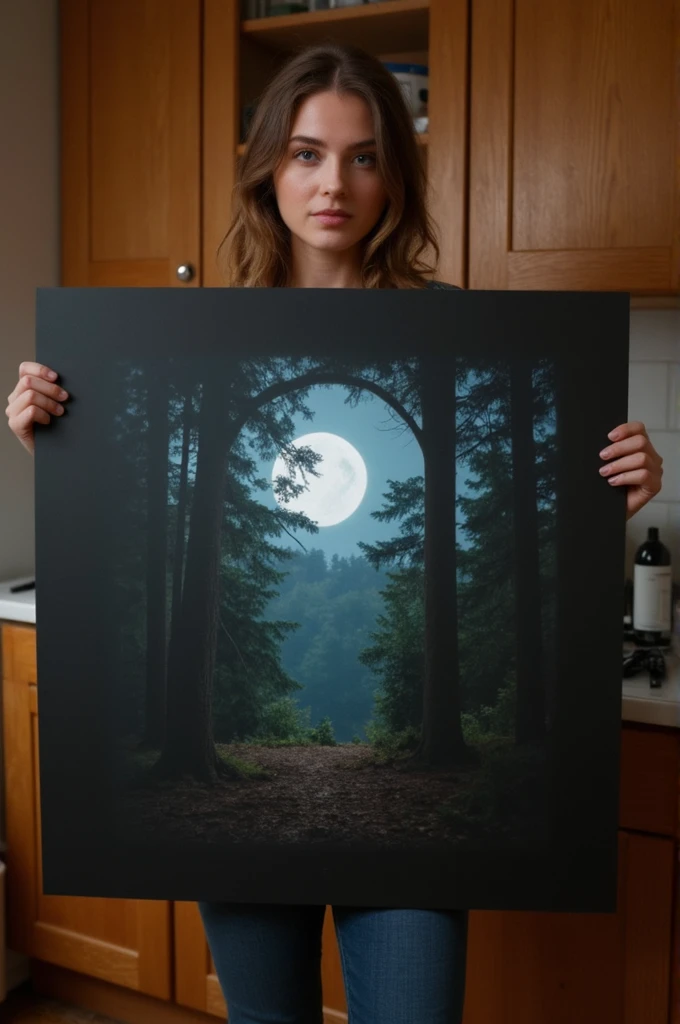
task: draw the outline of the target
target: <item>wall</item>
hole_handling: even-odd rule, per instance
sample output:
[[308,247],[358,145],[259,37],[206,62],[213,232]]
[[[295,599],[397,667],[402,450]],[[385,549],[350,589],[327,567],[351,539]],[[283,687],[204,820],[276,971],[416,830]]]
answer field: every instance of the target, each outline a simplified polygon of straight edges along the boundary
[[626,573],[631,576],[635,549],[646,538],[648,526],[658,526],[660,538],[671,550],[675,579],[680,580],[680,308],[664,310],[633,310],[631,314],[629,397],[629,418],[644,421],[654,446],[664,459],[664,471],[662,492],[629,521],[627,530]]
[[[34,355],[34,308],[36,287],[57,285],[59,270],[58,195],[58,0],[9,0],[1,3],[0,30],[0,288],[0,407],[4,413],[5,399],[15,385],[19,362]],[[11,434],[3,417],[0,427],[0,580],[32,573],[34,564],[33,510],[33,461]]]

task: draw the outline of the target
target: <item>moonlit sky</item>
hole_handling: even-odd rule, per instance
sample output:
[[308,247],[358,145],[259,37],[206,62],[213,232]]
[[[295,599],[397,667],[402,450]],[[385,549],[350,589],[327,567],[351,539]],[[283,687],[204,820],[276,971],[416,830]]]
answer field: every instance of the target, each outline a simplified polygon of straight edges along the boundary
[[293,474],[296,485],[307,485],[302,494],[289,500],[276,493],[276,484],[280,477],[289,477],[290,471],[281,455],[275,460],[272,472],[272,483],[277,501],[283,508],[301,511],[321,526],[328,527],[342,522],[355,512],[364,499],[367,482],[367,471],[363,458],[356,448],[344,438],[327,432],[315,432],[298,437],[293,444],[296,449],[311,448],[323,461],[324,471],[318,474],[297,472]]
[[[300,532],[299,539],[306,549],[315,548],[323,550],[328,559],[335,554],[341,557],[361,554],[357,546],[359,540],[371,543],[397,536],[399,523],[379,523],[369,514],[382,506],[389,479],[402,480],[423,474],[423,462],[419,446],[408,430],[403,430],[399,422],[395,422],[381,401],[369,393],[358,406],[351,408],[343,404],[347,393],[341,386],[329,388],[316,388],[311,391],[306,401],[315,416],[311,422],[300,416],[295,419],[295,438],[314,432],[329,432],[345,438],[359,451],[367,467],[368,483],[364,500],[354,514],[339,524],[320,528],[316,535]],[[272,508],[276,507],[273,491],[253,491],[253,497]],[[259,460],[258,475],[271,481],[274,460]],[[459,467],[459,485],[469,472],[467,467]],[[281,546],[299,547],[283,536],[279,540]]]

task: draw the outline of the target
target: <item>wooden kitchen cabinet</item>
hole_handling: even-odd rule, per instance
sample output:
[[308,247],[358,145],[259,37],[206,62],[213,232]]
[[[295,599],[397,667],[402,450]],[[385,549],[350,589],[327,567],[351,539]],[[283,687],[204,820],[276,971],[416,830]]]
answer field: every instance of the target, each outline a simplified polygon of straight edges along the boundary
[[[298,45],[330,38],[353,41],[379,55],[427,58],[430,69],[430,129],[425,147],[432,208],[442,247],[440,278],[474,288],[620,289],[649,294],[680,291],[680,81],[680,0],[651,0],[651,7],[622,0],[576,0],[569,4],[517,0],[384,0],[380,4],[241,22],[239,0],[62,0],[62,283],[69,285],[221,285],[215,253],[227,229],[239,147],[243,104],[257,97],[279,61]],[[179,266],[192,268],[191,282],[177,279]]]
[[616,915],[476,912],[470,915],[467,985],[464,1024],[608,1024],[668,1024],[669,1017],[675,847],[672,839],[621,832],[619,836],[619,901]]
[[42,893],[40,838],[38,740],[35,628],[4,624],[2,631],[3,698],[3,729],[4,733],[7,853],[8,946],[31,957],[161,999],[171,998],[171,934],[170,903],[162,902],[46,896]]
[[242,106],[256,98],[281,60],[301,43],[340,38],[386,56],[429,59],[431,79],[429,163],[433,218],[441,227],[441,276],[454,283],[465,283],[465,175],[467,147],[468,0],[384,0],[381,4],[241,23],[238,0],[73,0],[61,0],[62,107],[62,285],[185,286],[177,277],[178,266],[193,268],[191,284],[222,285],[216,254],[228,226],[239,149]]
[[617,914],[576,914],[473,912],[470,917],[465,1024],[632,1024],[668,1024],[672,990],[671,970],[676,910],[676,869],[678,826],[678,788],[680,777],[680,736],[677,730],[625,724],[622,731],[619,816],[619,873]]
[[[668,1024],[671,1001],[671,966],[678,958],[674,929],[680,759],[679,731],[630,725],[623,728],[621,762],[619,903],[616,914],[471,913],[464,1024],[570,1024]],[[78,1001],[91,1000],[92,1009],[105,1013],[114,989],[89,989],[68,980],[84,976],[176,1003],[174,1017],[153,1012],[152,1019],[193,1022],[198,1018],[177,1016],[182,1008],[224,1019],[226,1011],[195,904],[43,896],[40,860],[35,632],[31,626],[2,626],[3,701],[8,857],[9,945],[42,962],[72,971],[56,978],[42,967],[38,973],[43,991]],[[324,929],[323,985],[325,1022],[346,1021],[346,1008],[337,946],[329,913]],[[119,1014],[130,1013],[130,1020],[151,1019],[151,1004],[120,1004]]]
[[173,909],[174,913],[175,947],[174,952],[175,986],[175,998],[180,1005],[214,1015],[222,1018],[226,1018],[226,1007],[207,944],[198,907],[195,903],[176,902]]
[[[200,283],[201,123],[201,0],[61,0],[61,155],[62,284],[70,286],[189,286]],[[193,276],[189,282],[178,280],[177,268],[188,265]]]
[[641,293],[667,293],[680,291],[680,3],[676,0],[650,0],[645,5],[624,0],[550,0],[472,0],[469,238],[469,286],[473,288],[628,290]]

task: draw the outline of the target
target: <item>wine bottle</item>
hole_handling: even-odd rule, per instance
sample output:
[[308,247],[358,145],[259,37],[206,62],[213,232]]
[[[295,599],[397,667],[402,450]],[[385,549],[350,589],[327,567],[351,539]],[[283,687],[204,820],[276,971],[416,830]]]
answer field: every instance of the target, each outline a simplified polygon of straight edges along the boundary
[[636,643],[646,646],[655,645],[668,640],[671,628],[671,559],[670,552],[660,540],[658,528],[650,526],[647,539],[638,549],[635,556],[634,577],[633,625]]

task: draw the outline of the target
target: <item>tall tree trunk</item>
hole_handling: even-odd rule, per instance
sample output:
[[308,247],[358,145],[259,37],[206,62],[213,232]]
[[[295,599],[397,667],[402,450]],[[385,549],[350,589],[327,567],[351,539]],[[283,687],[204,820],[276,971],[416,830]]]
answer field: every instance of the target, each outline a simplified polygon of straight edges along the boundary
[[170,646],[169,657],[172,657],[173,638],[176,634],[180,618],[183,583],[185,543],[187,494],[188,490],[188,469],[191,437],[193,404],[191,389],[189,388],[183,404],[182,427],[183,431],[177,506],[176,515],[175,541],[173,559]]
[[190,776],[198,780],[212,781],[216,778],[217,760],[212,731],[212,701],[219,608],[218,591],[221,531],[227,455],[232,441],[232,428],[225,422],[226,386],[220,374],[214,374],[204,381],[199,424],[198,454],[180,615],[173,639],[173,655],[169,668],[169,699],[166,740],[159,768],[161,774],[173,777]]
[[512,457],[512,473],[515,601],[516,607],[516,743],[541,742],[545,735],[545,691],[543,671],[540,564],[533,410],[532,366],[526,361],[512,360],[510,367],[510,406]]
[[423,721],[421,742],[415,757],[433,766],[450,766],[473,761],[472,752],[466,745],[462,734],[459,680],[456,531],[456,463],[455,363],[452,358],[448,363],[424,361],[421,387],[422,427],[425,485],[425,531],[424,554],[425,588],[425,675],[423,691]]
[[147,529],[146,618],[146,677],[144,746],[159,749],[162,745],[164,735],[166,695],[167,536],[168,524],[167,507],[169,430],[168,407],[169,386],[167,370],[154,367],[147,375],[148,414]]

